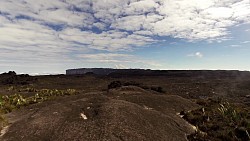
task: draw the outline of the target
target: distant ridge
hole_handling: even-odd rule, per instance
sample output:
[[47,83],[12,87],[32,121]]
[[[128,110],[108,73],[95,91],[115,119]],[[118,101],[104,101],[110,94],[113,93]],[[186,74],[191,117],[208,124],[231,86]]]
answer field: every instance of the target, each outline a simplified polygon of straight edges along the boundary
[[76,69],[70,69],[66,70],[66,75],[80,75],[84,74],[91,73],[99,75],[109,75],[111,73],[116,72],[120,71],[118,72],[125,71],[141,71],[139,70],[143,71],[145,69],[121,69],[105,68],[80,68]]
[[250,73],[249,71],[229,70],[160,70],[140,69],[122,69],[104,68],[80,68],[76,69],[70,69],[66,70],[66,75],[82,75],[86,74],[107,75],[116,77],[125,76],[159,76],[178,77],[202,77],[200,78],[209,77],[217,78],[228,77],[250,77]]

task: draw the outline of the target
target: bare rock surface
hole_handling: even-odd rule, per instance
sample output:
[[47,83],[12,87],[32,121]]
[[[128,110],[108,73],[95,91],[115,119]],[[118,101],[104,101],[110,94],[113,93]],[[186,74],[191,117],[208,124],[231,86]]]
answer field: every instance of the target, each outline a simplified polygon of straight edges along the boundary
[[161,141],[186,141],[186,134],[194,133],[194,129],[185,121],[176,114],[184,110],[189,110],[197,108],[199,107],[192,102],[179,96],[154,94],[136,87],[127,87],[114,90],[111,92],[97,92],[81,94],[74,96],[62,97],[55,100],[29,106],[13,112],[7,115],[11,124],[9,126],[5,133],[0,137],[0,140],[7,141],[67,141],[71,140],[78,141],[103,141],[107,140],[112,141],[125,141],[138,140],[150,141],[154,140]]

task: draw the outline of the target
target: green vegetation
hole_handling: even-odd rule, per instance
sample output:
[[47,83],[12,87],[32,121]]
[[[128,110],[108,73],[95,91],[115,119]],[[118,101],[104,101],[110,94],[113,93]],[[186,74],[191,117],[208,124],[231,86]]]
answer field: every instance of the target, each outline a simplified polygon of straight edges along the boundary
[[0,129],[5,126],[8,122],[7,121],[4,117],[3,115],[21,107],[36,103],[38,103],[55,98],[55,97],[59,96],[74,95],[78,93],[75,89],[58,90],[56,89],[43,89],[39,90],[34,88],[28,88],[30,87],[24,88],[20,88],[20,89],[13,87],[15,86],[11,86],[7,89],[10,91],[21,92],[35,92],[35,94],[31,96],[26,96],[26,97],[20,94],[6,95],[0,95]]
[[222,103],[224,104],[219,104],[220,106],[218,109],[220,114],[222,114],[220,115],[224,117],[223,118],[230,122],[234,122],[232,123],[237,124],[237,121],[241,120],[242,117],[241,116],[232,105],[227,102]]
[[[41,102],[54,98],[58,96],[73,95],[77,94],[77,91],[74,89],[59,90],[55,89],[44,89],[38,90],[34,88],[22,88],[15,91],[22,92],[35,92],[36,94],[32,96],[25,97],[20,94],[8,95],[0,96],[0,111],[4,113],[8,113],[12,111],[13,109],[17,109],[23,106],[27,106],[27,105]],[[14,90],[15,90],[14,86],[7,89]]]
[[120,81],[112,81],[108,86],[108,91],[109,89],[118,88],[122,86],[122,82]]
[[108,91],[109,89],[118,88],[124,86],[136,86],[146,90],[150,90],[160,93],[165,93],[165,92],[162,87],[158,86],[147,86],[141,83],[133,82],[135,81],[126,82],[116,81],[112,81],[108,86]]
[[199,100],[197,103],[204,107],[201,108],[190,112],[184,113],[183,119],[184,118],[185,119],[198,128],[198,131],[194,134],[188,136],[189,141],[195,141],[220,140],[235,141],[233,140],[245,141],[249,141],[250,139],[249,133],[250,131],[250,114],[249,109],[231,104],[228,102],[224,102],[220,100],[215,100],[210,99],[206,100]]

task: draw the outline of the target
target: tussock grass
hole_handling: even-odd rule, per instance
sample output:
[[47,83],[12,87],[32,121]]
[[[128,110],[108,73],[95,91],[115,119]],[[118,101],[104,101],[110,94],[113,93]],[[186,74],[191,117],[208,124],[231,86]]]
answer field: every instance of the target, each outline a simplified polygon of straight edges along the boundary
[[219,140],[236,141],[234,140],[242,141],[246,141],[250,140],[249,131],[250,133],[250,116],[249,109],[246,109],[242,107],[238,107],[235,105],[226,101],[218,100],[207,99],[202,101],[199,100],[197,103],[201,104],[202,108],[200,109],[185,113],[183,118],[185,119],[198,128],[198,131],[194,134],[188,136],[189,141],[195,141],[200,140],[204,141],[209,140]]

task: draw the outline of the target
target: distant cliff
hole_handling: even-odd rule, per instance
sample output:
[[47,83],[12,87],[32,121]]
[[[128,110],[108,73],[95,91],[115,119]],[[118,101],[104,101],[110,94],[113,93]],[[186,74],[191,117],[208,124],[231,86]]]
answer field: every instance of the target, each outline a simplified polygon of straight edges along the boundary
[[66,75],[80,75],[84,74],[91,73],[99,75],[106,75],[110,74],[110,73],[115,71],[114,69],[106,68],[81,68],[77,69],[72,69],[66,70]]
[[70,69],[66,70],[66,75],[81,75],[91,73],[91,74],[102,75],[108,75],[114,77],[133,76],[158,76],[177,77],[192,77],[211,78],[223,78],[225,77],[230,78],[235,77],[233,78],[250,77],[250,72],[248,71],[228,70],[160,70],[140,69],[122,69],[102,68],[80,68],[78,69]]
[[140,69],[120,69],[104,68],[80,68],[78,69],[70,69],[66,70],[66,75],[80,75],[84,74],[91,73],[99,75],[109,75],[115,73],[113,74],[119,73],[117,74],[124,73],[122,74],[126,73],[131,74],[135,73],[139,74],[137,73],[142,73],[146,70]]

